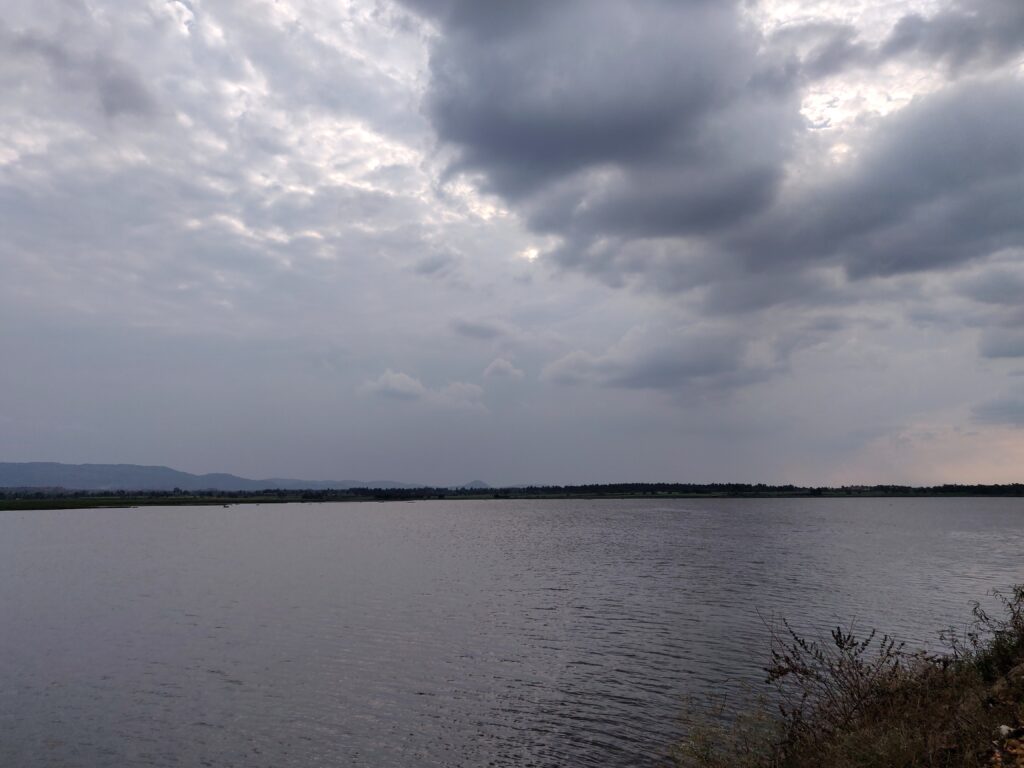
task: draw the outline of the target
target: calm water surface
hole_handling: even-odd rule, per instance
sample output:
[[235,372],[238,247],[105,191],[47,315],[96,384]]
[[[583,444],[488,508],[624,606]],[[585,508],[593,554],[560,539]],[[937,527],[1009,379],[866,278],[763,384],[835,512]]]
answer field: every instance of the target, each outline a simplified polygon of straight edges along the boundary
[[760,679],[768,648],[764,618],[784,616],[821,631],[839,620],[889,630],[914,643],[934,641],[938,629],[966,618],[973,598],[1024,579],[1024,500],[1010,499],[441,502],[168,508],[0,513],[0,765],[5,766],[511,766],[652,766],[679,732],[677,718],[685,696],[727,691]]

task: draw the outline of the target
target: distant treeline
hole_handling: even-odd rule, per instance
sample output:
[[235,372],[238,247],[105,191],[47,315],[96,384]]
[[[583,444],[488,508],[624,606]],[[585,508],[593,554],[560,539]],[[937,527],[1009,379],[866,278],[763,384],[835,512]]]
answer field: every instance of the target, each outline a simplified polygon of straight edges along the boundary
[[1024,496],[1024,484],[1019,483],[1000,485],[970,485],[950,484],[926,487],[887,485],[829,487],[806,487],[789,484],[783,485],[728,483],[694,484],[681,483],[626,483],[565,486],[539,486],[501,490],[514,495],[637,495],[728,496],[732,497],[757,496],[888,496]]
[[128,490],[78,491],[55,488],[0,488],[0,509],[31,509],[112,506],[351,501],[383,500],[541,498],[642,498],[646,497],[739,498],[857,497],[1024,496],[1024,484],[986,485],[950,484],[926,487],[891,485],[828,487],[730,483],[692,484],[688,483],[621,483],[560,486],[533,486],[498,488],[358,488],[330,490],[267,489],[260,491],[230,491],[218,490],[196,491],[140,491]]

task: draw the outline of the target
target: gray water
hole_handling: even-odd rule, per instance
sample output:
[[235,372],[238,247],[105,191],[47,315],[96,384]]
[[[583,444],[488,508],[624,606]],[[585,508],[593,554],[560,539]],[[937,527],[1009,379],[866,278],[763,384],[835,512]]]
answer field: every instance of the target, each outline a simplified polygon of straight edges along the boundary
[[820,500],[439,502],[0,512],[0,765],[5,766],[510,766],[652,766],[681,731],[678,718],[687,697],[732,692],[761,679],[768,652],[768,624],[782,615],[813,632],[838,623],[886,629],[915,644],[935,641],[938,629],[967,619],[971,600],[1024,579],[1024,499]]

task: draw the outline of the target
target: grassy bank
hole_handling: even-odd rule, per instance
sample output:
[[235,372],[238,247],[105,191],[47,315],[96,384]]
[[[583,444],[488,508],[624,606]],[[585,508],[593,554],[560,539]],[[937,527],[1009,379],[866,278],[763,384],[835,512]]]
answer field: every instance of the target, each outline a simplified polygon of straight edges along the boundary
[[784,624],[775,635],[767,677],[770,693],[756,706],[725,724],[716,724],[705,716],[703,724],[691,723],[690,737],[675,750],[673,760],[676,768],[851,768],[1024,766],[1024,615],[1024,585],[1007,595],[996,594],[1003,609],[994,617],[976,605],[965,631],[943,633],[944,652],[936,654],[910,650],[873,632],[861,638],[837,628],[827,641],[809,641]]

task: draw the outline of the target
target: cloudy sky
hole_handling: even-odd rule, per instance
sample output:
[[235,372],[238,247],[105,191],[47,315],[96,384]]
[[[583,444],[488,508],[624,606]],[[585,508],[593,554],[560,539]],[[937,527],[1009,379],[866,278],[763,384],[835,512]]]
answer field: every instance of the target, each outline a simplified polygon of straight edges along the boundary
[[1024,5],[1012,0],[295,0],[2,0],[0,23],[0,460],[157,463],[197,472],[419,482],[749,481],[814,483],[1003,482],[1024,479]]

